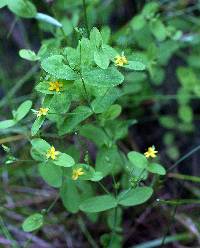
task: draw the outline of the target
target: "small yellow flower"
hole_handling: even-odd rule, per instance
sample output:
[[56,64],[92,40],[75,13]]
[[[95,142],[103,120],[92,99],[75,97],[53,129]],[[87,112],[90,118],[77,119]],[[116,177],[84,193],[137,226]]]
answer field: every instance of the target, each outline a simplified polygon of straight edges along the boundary
[[63,84],[63,83],[57,81],[55,82],[49,82],[49,86],[50,85],[48,89],[51,91],[61,92],[60,91],[62,90]]
[[158,155],[155,154],[159,152],[157,151],[156,151],[154,146],[150,147],[149,147],[147,151],[147,152],[144,153],[145,157],[147,158],[152,157],[150,158],[154,158]]
[[50,146],[52,147],[47,151],[46,156],[48,158],[52,158],[50,159],[55,160],[57,155],[59,154],[59,151],[56,151],[54,146]]
[[46,116],[49,110],[49,108],[40,108],[37,112],[37,117],[44,116]]
[[123,66],[124,64],[128,64],[128,61],[126,57],[122,54],[121,56],[119,55],[118,54],[115,58],[115,66]]
[[84,173],[82,168],[76,168],[78,169],[73,169],[72,174],[72,178],[73,180],[77,180],[79,176],[83,175]]

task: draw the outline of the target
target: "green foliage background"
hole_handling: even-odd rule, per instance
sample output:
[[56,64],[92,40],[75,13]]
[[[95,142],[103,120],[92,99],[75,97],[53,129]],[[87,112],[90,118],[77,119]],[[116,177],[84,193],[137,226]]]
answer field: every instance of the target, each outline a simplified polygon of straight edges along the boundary
[[[199,150],[198,124],[200,87],[199,82],[199,1],[121,1],[101,1],[61,0],[55,1],[1,0],[0,7],[1,14],[0,22],[5,23],[6,19],[12,19],[9,29],[2,32],[0,80],[1,107],[0,140],[2,147],[1,167],[2,181],[0,219],[2,240],[12,247],[43,247],[42,242],[51,247],[150,247],[162,246],[168,243],[175,245],[179,241],[191,247],[199,247],[199,214],[184,212],[184,207],[199,209],[199,168],[189,157]],[[158,152],[157,158],[146,158],[144,154],[149,147],[155,147]],[[52,145],[59,153],[55,160],[46,156]],[[63,86],[57,91],[49,89],[49,82],[60,82]],[[116,56],[125,56],[128,61],[121,66],[116,65]],[[150,230],[155,225],[157,216],[158,210],[161,228],[155,232]],[[48,235],[48,228],[58,227],[57,238]],[[73,173],[81,168],[83,174],[73,181]],[[47,115],[37,116],[40,107],[48,109]],[[8,46],[12,38],[18,45],[17,50]],[[59,227],[68,232],[66,243]],[[148,235],[145,239],[145,231],[140,229],[146,222]],[[184,169],[177,170],[179,163],[184,163]],[[174,220],[178,221],[172,229],[171,225]],[[177,213],[177,206],[182,209]],[[31,195],[32,201],[28,201]]]

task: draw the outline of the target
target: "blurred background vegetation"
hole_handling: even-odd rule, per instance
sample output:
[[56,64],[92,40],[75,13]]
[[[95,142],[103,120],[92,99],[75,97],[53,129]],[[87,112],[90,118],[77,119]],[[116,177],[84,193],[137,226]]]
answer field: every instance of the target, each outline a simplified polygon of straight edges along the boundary
[[[200,169],[199,165],[200,157],[200,134],[199,130],[200,118],[199,100],[200,96],[200,0],[156,0],[157,7],[147,7],[154,1],[130,0],[86,0],[89,27],[97,26],[107,35],[111,32],[110,43],[128,53],[130,50],[137,51],[137,55],[147,62],[148,73],[131,72],[126,75],[124,85],[122,89],[123,96],[118,102],[123,108],[121,119],[136,119],[137,123],[129,129],[128,137],[119,144],[125,152],[129,150],[143,151],[153,144],[158,148],[161,160],[167,169],[173,167],[169,172],[164,180],[158,183],[158,193],[154,198],[167,199],[200,199]],[[94,219],[89,220],[81,214],[75,216],[65,211],[60,201],[50,213],[48,222],[42,230],[36,233],[29,234],[22,231],[21,224],[24,218],[35,210],[39,211],[49,206],[56,196],[56,190],[48,187],[38,175],[37,170],[32,163],[22,163],[30,158],[27,137],[34,117],[29,116],[23,123],[9,129],[0,130],[0,144],[8,146],[11,152],[7,153],[5,147],[0,148],[1,173],[0,190],[0,247],[33,247],[38,248],[91,247],[90,231],[94,239],[98,240],[102,234],[107,232],[110,223],[105,222],[103,216],[99,219],[97,227]],[[5,7],[0,10],[0,120],[9,119],[13,109],[26,99],[39,101],[33,88],[39,77],[39,66],[19,58],[18,51],[23,48],[39,51],[40,45],[46,43],[52,50],[60,45],[76,46],[79,32],[85,32],[84,13],[81,0],[33,0],[38,12],[47,14],[59,20],[63,25],[63,29],[58,29],[47,23],[34,19],[24,19],[16,16]],[[124,212],[123,219],[123,230],[119,230],[123,238],[122,247],[161,247],[162,238],[166,235],[167,244],[163,247],[200,247],[200,205],[186,200],[182,205],[174,207],[172,202],[155,205],[151,204],[143,206],[137,210],[132,208]],[[13,154],[21,160],[16,163]]]

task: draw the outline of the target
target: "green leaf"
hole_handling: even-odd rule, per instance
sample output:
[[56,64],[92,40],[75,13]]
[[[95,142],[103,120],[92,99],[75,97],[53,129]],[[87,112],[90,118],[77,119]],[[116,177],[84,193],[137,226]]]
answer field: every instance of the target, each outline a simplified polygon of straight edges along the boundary
[[46,159],[46,157],[44,157],[44,154],[40,154],[38,151],[33,148],[31,148],[30,153],[32,158],[37,161],[44,162]]
[[191,90],[192,91],[197,84],[198,86],[198,80],[196,75],[193,69],[189,67],[179,67],[177,70],[177,75],[179,80],[183,87],[187,89],[187,90]]
[[18,108],[15,113],[15,116],[14,116],[17,121],[19,121],[25,117],[28,113],[30,110],[32,106],[32,101],[28,100],[24,102],[18,107]]
[[120,105],[118,104],[113,104],[115,105],[111,105],[107,111],[102,114],[101,118],[104,118],[106,120],[113,120],[117,118],[120,114],[122,109]]
[[48,163],[42,163],[40,164],[38,169],[41,176],[46,183],[51,186],[57,188],[61,187],[62,183],[62,178],[63,174],[62,172],[62,168],[56,165],[51,162],[46,162]]
[[107,131],[114,141],[116,142],[116,141],[124,138],[127,137],[128,133],[128,128],[133,125],[137,123],[136,120],[121,120],[117,119],[115,120],[109,121],[106,123],[107,127]]
[[97,49],[99,50],[95,50],[94,55],[94,60],[97,65],[101,68],[103,69],[107,69],[109,65],[109,56],[108,58],[107,54],[104,53],[102,49]]
[[44,140],[39,138],[34,138],[36,139],[32,139],[31,142],[33,149],[35,150],[42,155],[44,155],[44,161],[46,158],[46,154],[48,150],[51,146]]
[[143,28],[146,24],[146,20],[143,15],[136,15],[132,20],[130,24],[134,31],[135,30],[139,30]]
[[[111,247],[110,244],[112,244],[112,247],[115,248],[120,248],[122,247],[122,243],[123,239],[121,234],[118,234],[112,232],[110,233],[104,233],[100,238],[100,242],[103,248]],[[121,233],[121,229],[118,231]]]
[[31,134],[32,136],[36,135],[40,128],[44,122],[45,120],[45,116],[39,116],[41,117],[37,117],[32,126],[31,130]]
[[73,131],[78,125],[80,123],[84,120],[88,118],[88,117],[92,115],[92,112],[90,108],[86,106],[78,106],[71,114],[66,117],[64,121],[59,128],[59,134],[62,135]]
[[91,181],[96,182],[100,181],[103,177],[102,173],[98,171],[94,171],[91,178],[90,179]]
[[25,220],[22,225],[23,230],[26,232],[31,232],[38,229],[39,228],[43,225],[44,220],[43,215],[42,215],[38,213],[37,213],[35,214],[34,214],[25,219]]
[[96,171],[97,171],[101,172],[104,177],[110,173],[112,170],[112,173],[115,173],[119,171],[123,163],[118,150],[116,146],[110,148],[104,147],[103,147],[98,151],[96,159],[96,163],[95,167]]
[[[77,49],[78,49],[79,53],[79,60],[80,62],[79,62],[81,66],[81,68],[87,67],[91,65],[93,65],[93,54],[94,48],[93,48],[91,43],[89,39],[83,37],[81,40],[80,42],[79,40],[79,45]],[[80,60],[81,58],[81,61]]]
[[114,67],[112,67],[105,70],[104,69],[96,68],[88,70],[84,70],[83,73],[83,77],[85,81],[86,84],[94,86],[103,87],[113,87],[122,83],[124,79],[123,75]]
[[179,117],[183,122],[187,123],[191,123],[193,120],[193,113],[192,108],[188,105],[181,105],[179,108],[178,113]]
[[87,124],[83,126],[82,126],[80,130],[79,131],[80,135],[85,137],[93,142],[99,147],[103,146],[105,144],[109,144],[110,141],[108,137],[103,130],[99,127],[95,126],[91,124]]
[[14,120],[3,120],[5,121],[0,121],[0,130],[3,129],[9,128],[15,125],[16,125],[16,121]]
[[79,208],[80,208],[80,210],[85,212],[92,213],[102,212],[103,211],[114,208],[117,206],[117,202],[113,196],[109,195],[102,195],[100,196],[92,197],[82,202]]
[[76,51],[78,50],[70,47],[66,47],[64,50],[64,54],[68,55],[67,56],[67,57],[70,67],[75,69],[75,68],[79,69],[80,65],[80,52]]
[[171,129],[175,128],[177,127],[177,123],[175,118],[171,116],[167,116],[168,115],[164,116],[160,116],[159,120],[161,125],[166,128]]
[[35,53],[34,51],[26,49],[21,49],[19,52],[19,56],[24,59],[31,61],[36,61],[40,59]]
[[61,22],[62,26],[62,28],[66,36],[69,36],[75,29],[77,32],[77,28],[80,16],[78,12],[79,11],[72,11],[71,15],[69,16],[62,16]]
[[58,158],[52,162],[55,162],[53,163],[59,166],[66,167],[70,167],[74,165],[75,163],[74,159],[70,156],[67,154],[63,153],[59,153]]
[[146,4],[145,5],[142,11],[142,15],[148,19],[150,19],[155,15],[159,8],[159,4],[157,2],[153,1],[150,2]]
[[99,48],[101,46],[102,42],[102,38],[101,34],[97,28],[96,27],[92,28],[92,29],[90,33],[90,39],[92,44],[94,48]]
[[161,165],[157,163],[150,163],[147,168],[147,169],[149,172],[161,175],[165,175],[166,173],[166,172],[165,168]]
[[148,163],[147,159],[146,158],[143,154],[133,151],[132,151],[128,153],[128,158],[133,165],[139,168],[143,169],[147,167]]
[[51,112],[58,113],[66,113],[68,110],[70,106],[71,101],[71,97],[68,91],[64,91],[59,94],[54,94],[51,101],[50,108]]
[[158,20],[152,20],[150,24],[151,30],[151,31],[155,37],[158,41],[164,41],[166,39],[167,35],[167,31],[164,25],[161,20],[157,19]]
[[128,64],[126,65],[124,65],[124,67],[130,69],[130,70],[141,71],[145,70],[146,67],[145,64],[144,64],[141,62],[136,60],[134,61],[128,61]]
[[35,17],[37,20],[45,22],[57,27],[62,27],[62,25],[59,21],[52,17],[48,15],[41,13],[37,13]]
[[56,77],[56,78],[70,80],[74,80],[78,78],[79,78],[78,74],[77,74],[67,65],[62,61],[64,61],[64,57],[61,55],[53,55],[49,57],[43,60],[42,59],[41,65],[44,70],[50,74]]
[[124,191],[119,194],[118,199],[118,203],[123,206],[134,206],[139,205],[145,202],[151,197],[153,193],[153,189],[150,187],[146,187],[147,186],[143,187],[138,187],[129,191]]
[[111,30],[109,26],[103,26],[101,30],[101,35],[104,43],[109,43],[110,38],[111,34]]
[[30,1],[26,0],[8,0],[8,7],[12,12],[21,17],[26,18],[31,18],[35,17],[37,12],[36,8]]
[[76,182],[68,178],[63,184],[63,185],[60,190],[60,194],[63,204],[68,211],[72,213],[75,213],[79,211],[79,206],[81,202],[81,196],[76,186]]
[[0,4],[0,8],[2,8],[7,5],[8,0],[1,0]]
[[119,89],[115,87],[116,88],[111,87],[113,88],[108,88],[104,95],[100,95],[93,101],[91,105],[95,113],[101,113],[107,110],[113,102],[114,103],[121,95],[121,93]]
[[108,45],[104,44],[102,46],[103,53],[104,52],[110,60],[114,60],[112,59],[115,58],[118,54],[118,53],[115,49]]

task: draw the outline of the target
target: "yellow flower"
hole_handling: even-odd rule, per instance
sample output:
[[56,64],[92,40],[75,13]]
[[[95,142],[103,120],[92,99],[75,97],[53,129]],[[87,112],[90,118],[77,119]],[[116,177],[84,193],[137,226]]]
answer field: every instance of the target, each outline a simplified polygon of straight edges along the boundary
[[122,54],[121,56],[119,55],[118,54],[115,58],[115,66],[123,66],[124,64],[128,64],[128,61],[126,57]]
[[60,153],[54,149],[56,148],[54,146],[50,146],[52,147],[47,151],[46,156],[48,158],[52,158],[50,159],[55,160],[57,155]]
[[150,158],[154,158],[158,155],[155,154],[159,152],[157,151],[156,151],[154,146],[150,147],[149,147],[147,151],[147,152],[144,153],[145,157],[147,158],[152,157]]
[[78,169],[73,169],[72,174],[72,178],[73,180],[77,180],[79,176],[83,175],[84,173],[82,168],[76,168]]
[[49,110],[49,108],[40,108],[37,112],[37,117],[44,116],[46,116]]
[[49,86],[50,85],[48,89],[51,91],[61,92],[60,91],[62,90],[63,84],[63,83],[57,81],[55,82],[49,82]]

